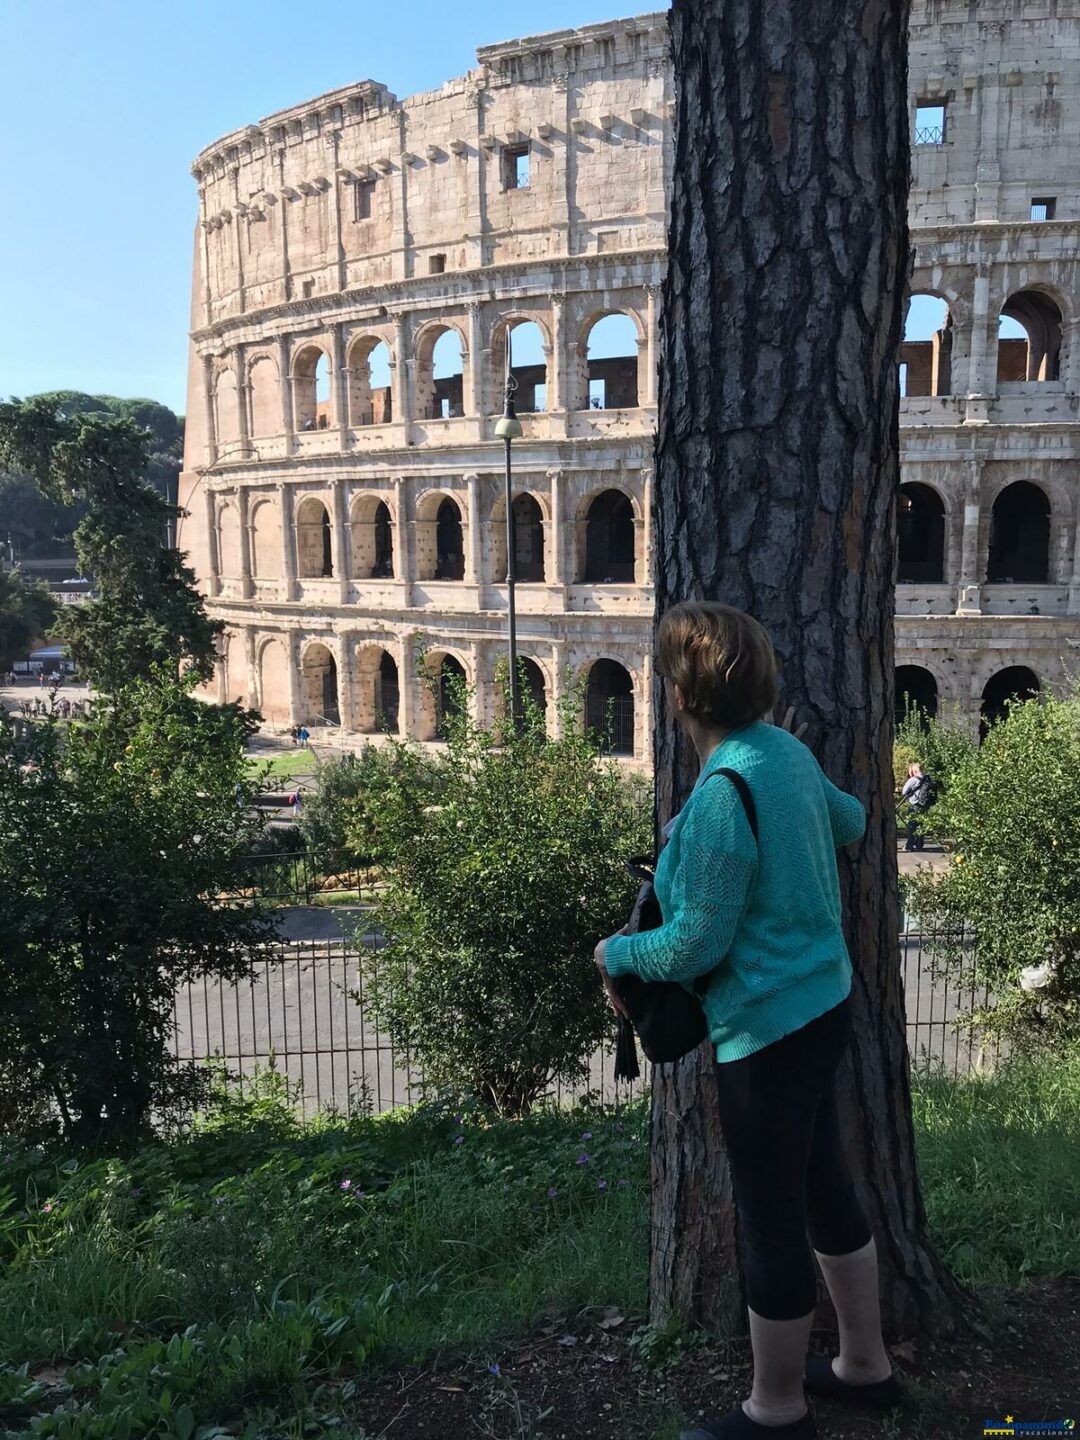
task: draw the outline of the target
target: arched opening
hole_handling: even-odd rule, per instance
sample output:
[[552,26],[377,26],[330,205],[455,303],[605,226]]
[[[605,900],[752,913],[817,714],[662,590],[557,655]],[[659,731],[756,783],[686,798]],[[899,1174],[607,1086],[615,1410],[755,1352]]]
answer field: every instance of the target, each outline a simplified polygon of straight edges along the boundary
[[269,355],[253,359],[248,373],[249,385],[249,433],[253,439],[278,434],[281,430],[280,390],[277,364]]
[[277,506],[272,500],[264,500],[254,507],[251,520],[252,536],[252,563],[254,576],[260,579],[279,578],[281,574],[282,552],[280,517]]
[[583,581],[587,583],[633,583],[635,579],[635,533],[633,507],[629,497],[619,490],[610,489],[600,493],[590,503],[586,518]]
[[497,403],[500,411],[504,381],[507,343],[510,348],[510,368],[517,387],[514,393],[516,411],[520,415],[547,411],[547,370],[544,333],[535,322],[518,320],[497,330],[492,349],[493,379],[493,403]]
[[290,696],[288,658],[285,647],[278,639],[268,639],[259,650],[258,676],[259,684],[258,709],[268,723],[282,723],[290,720]]
[[464,351],[461,335],[453,327],[432,327],[424,332],[417,349],[416,383],[416,413],[420,418],[437,419],[455,418],[464,414]]
[[628,671],[614,660],[602,659],[595,662],[589,672],[586,686],[585,707],[585,722],[588,730],[594,732],[603,753],[634,755],[634,705],[632,680]]
[[1037,697],[1041,689],[1038,677],[1029,668],[1022,666],[1010,666],[998,672],[990,678],[983,690],[981,707],[980,740],[984,739],[990,727],[1006,717],[1011,702],[1021,702]]
[[330,518],[326,508],[320,500],[314,497],[307,497],[298,506],[296,514],[297,558],[297,573],[300,578],[329,578],[333,576],[333,562]]
[[329,362],[323,351],[318,346],[306,346],[294,357],[293,370],[294,424],[297,431],[309,431],[326,428],[329,423],[330,393],[329,372]]
[[434,579],[461,581],[464,576],[464,548],[461,512],[455,501],[448,498],[441,502],[437,512],[435,526],[436,534],[435,539],[436,561]]
[[639,402],[639,379],[638,334],[632,318],[622,313],[611,313],[597,320],[589,330],[586,345],[587,383],[587,408],[597,409],[635,408]]
[[385,501],[371,495],[357,500],[352,509],[351,528],[352,577],[356,579],[380,579],[393,577],[393,526],[391,512]]
[[[541,583],[545,578],[544,555],[544,529],[543,514],[539,504],[533,496],[527,493],[519,493],[513,500],[515,557],[515,580],[521,583]],[[491,510],[491,528],[492,576],[496,583],[504,583],[507,578],[505,500],[501,498]]]
[[902,383],[901,397],[942,396],[951,394],[952,317],[944,299],[928,294],[916,294],[911,296],[905,323],[905,332],[900,354]]
[[898,725],[904,720],[909,710],[914,709],[925,719],[933,718],[938,712],[938,688],[936,679],[931,672],[924,667],[913,665],[900,665],[895,670],[895,718]]
[[381,647],[372,646],[359,651],[356,661],[356,723],[359,730],[370,733],[398,733],[400,697],[397,664],[392,655]]
[[390,423],[392,419],[391,357],[388,345],[377,337],[367,336],[355,341],[350,348],[348,386],[350,426],[357,428]]
[[997,379],[999,383],[1020,382],[1046,382],[1059,380],[1062,337],[1062,314],[1060,308],[1048,295],[1036,290],[1024,290],[1010,296],[1000,312]]
[[988,583],[1047,583],[1049,577],[1050,503],[1044,492],[1032,482],[1022,481],[1005,486],[994,502],[991,519],[987,579]]
[[526,656],[519,659],[519,674],[524,683],[524,692],[542,717],[546,718],[547,704],[546,688],[543,671],[536,661]]
[[305,723],[321,722],[333,725],[340,725],[340,715],[338,702],[337,668],[333,654],[323,643],[313,642],[304,651],[301,667],[301,676]]
[[898,502],[898,583],[942,583],[944,578],[945,513],[943,503],[935,491],[922,483],[901,484]]
[[435,739],[447,740],[449,722],[459,715],[464,704],[464,687],[466,683],[465,669],[454,656],[443,656],[440,666],[435,705]]

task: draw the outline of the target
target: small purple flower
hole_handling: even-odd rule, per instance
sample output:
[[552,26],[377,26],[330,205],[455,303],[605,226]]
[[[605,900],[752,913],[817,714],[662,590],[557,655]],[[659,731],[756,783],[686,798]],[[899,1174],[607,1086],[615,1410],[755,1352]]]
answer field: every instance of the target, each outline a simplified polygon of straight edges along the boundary
[[463,1143],[464,1137],[463,1135],[458,1135],[454,1140],[454,1145],[459,1145]]
[[488,1367],[490,1373],[497,1377],[501,1377],[500,1365],[496,1362]]
[[582,1152],[577,1159],[576,1164],[581,1165],[589,1162],[590,1157],[586,1152]]
[[352,1186],[352,1180],[347,1178],[340,1183],[340,1189],[344,1191],[350,1190]]
[[132,1197],[138,1197],[142,1193],[140,1187],[134,1187],[131,1191]]
[[554,1198],[557,1194],[557,1188],[553,1186],[548,1188],[547,1194],[549,1198]]
[[584,1132],[581,1136],[582,1141],[587,1141],[593,1139],[592,1132]]
[[607,1181],[602,1179],[598,1183],[598,1190],[602,1191],[607,1189]]

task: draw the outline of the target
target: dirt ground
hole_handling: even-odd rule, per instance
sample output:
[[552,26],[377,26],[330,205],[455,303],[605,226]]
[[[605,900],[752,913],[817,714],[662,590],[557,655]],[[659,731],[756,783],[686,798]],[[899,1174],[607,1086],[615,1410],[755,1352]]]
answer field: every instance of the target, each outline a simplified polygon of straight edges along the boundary
[[[361,1380],[352,1414],[372,1440],[432,1440],[436,1437],[487,1437],[492,1440],[653,1440],[672,1435],[671,1418],[720,1416],[749,1393],[749,1345],[740,1339],[723,1348],[691,1348],[660,1370],[644,1368],[631,1337],[641,1317],[594,1313],[575,1317],[555,1317],[520,1342],[501,1351],[450,1357],[429,1365]],[[982,1436],[985,1419],[1009,1416],[1029,1422],[1074,1416],[1080,1425],[1080,1276],[1036,1283],[1003,1298],[993,1321],[994,1340],[969,1344],[905,1342],[889,1348],[910,1397],[904,1409],[891,1418],[863,1415],[835,1402],[813,1400],[820,1440],[870,1440],[870,1436],[910,1440]],[[811,1349],[835,1354],[828,1333],[814,1331]]]

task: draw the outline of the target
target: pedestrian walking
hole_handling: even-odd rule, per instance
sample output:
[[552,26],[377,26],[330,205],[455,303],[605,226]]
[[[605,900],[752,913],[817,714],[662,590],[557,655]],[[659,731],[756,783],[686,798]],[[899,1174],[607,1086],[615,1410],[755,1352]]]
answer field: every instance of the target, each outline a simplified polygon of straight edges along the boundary
[[913,763],[908,766],[907,777],[902,788],[901,797],[908,807],[905,852],[922,852],[926,840],[921,827],[921,821],[935,799],[934,782],[919,763]]

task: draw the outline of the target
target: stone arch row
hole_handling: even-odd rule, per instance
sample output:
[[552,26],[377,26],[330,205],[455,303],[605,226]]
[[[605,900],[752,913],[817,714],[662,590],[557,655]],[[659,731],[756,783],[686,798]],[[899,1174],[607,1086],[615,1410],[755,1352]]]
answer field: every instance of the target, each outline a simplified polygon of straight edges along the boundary
[[[467,322],[451,315],[419,323],[410,342],[401,324],[377,324],[354,331],[339,347],[343,385],[334,386],[335,339],[327,336],[304,336],[278,344],[248,346],[239,384],[236,359],[221,360],[211,375],[216,445],[227,447],[245,434],[251,439],[333,426],[361,428],[404,418],[394,411],[406,408],[411,419],[450,419],[479,411],[492,414],[501,411],[508,342],[517,385],[516,404],[520,414],[553,409],[626,409],[653,402],[651,321],[634,306],[593,308],[577,327],[568,346],[566,373],[558,393],[552,396],[552,362],[558,341],[550,314],[522,308],[500,316],[483,337]],[[487,360],[488,386],[476,384],[470,370],[478,348],[482,372]],[[406,377],[397,363],[402,353]]]
[[[989,512],[989,525],[981,577],[972,576],[988,583],[1048,584],[1054,582],[1052,534],[1056,524],[1059,533],[1067,528],[1073,516],[1060,514],[1064,499],[1054,499],[1041,484],[1028,480],[1004,481],[994,495]],[[950,497],[929,481],[903,481],[898,498],[898,583],[921,584],[945,583],[948,577],[948,528],[951,521],[963,518],[954,514]]]
[[[1027,665],[1008,665],[995,670],[987,679],[981,691],[979,712],[980,736],[984,737],[989,726],[1006,716],[1010,703],[1036,697],[1042,693],[1043,685],[1036,672]],[[898,725],[910,709],[928,718],[937,716],[941,706],[941,692],[937,675],[927,666],[909,663],[898,665],[895,672],[895,714]]]
[[[348,511],[346,556],[338,557],[330,508],[320,495],[306,494],[297,498],[293,516],[297,579],[343,578],[343,569],[350,580],[403,578],[399,570],[409,568],[415,580],[465,581],[468,515],[460,496],[433,487],[416,502],[410,567],[403,565],[397,537],[398,503],[393,496],[366,492],[353,497]],[[644,576],[643,544],[637,539],[643,523],[641,500],[617,486],[591,490],[578,504],[574,518],[577,531],[573,584],[634,584]],[[546,583],[555,579],[551,504],[546,498],[521,489],[514,496],[515,579],[521,583]],[[275,496],[256,494],[250,498],[248,546],[252,580],[281,578],[284,557],[281,513]],[[218,549],[222,577],[242,578],[245,552],[240,510],[228,501],[218,511]],[[490,581],[504,583],[508,571],[505,499],[500,496],[475,522],[491,527],[487,552]]]
[[[250,700],[270,723],[341,726],[358,733],[404,735],[423,741],[446,739],[446,722],[461,700],[461,687],[473,687],[479,711],[499,716],[502,695],[492,677],[480,675],[480,660],[456,642],[434,641],[424,658],[429,684],[403,678],[408,653],[402,644],[360,636],[312,637],[298,642],[294,653],[288,637],[272,634],[256,640]],[[610,655],[598,655],[579,665],[574,679],[584,682],[584,709],[580,722],[596,735],[605,753],[634,757],[638,749],[636,717],[644,682],[640,673]],[[520,659],[529,696],[550,731],[556,726],[556,676],[549,658],[522,653]]]
[[[996,356],[987,357],[986,379],[995,378],[997,386],[1043,384],[1063,379],[1068,336],[1074,309],[1066,290],[1050,284],[1037,282],[1010,290],[997,305]],[[915,285],[910,296],[900,357],[901,396],[908,398],[957,394],[953,362],[954,339],[963,330],[968,342],[970,368],[974,310],[971,298],[949,287]]]

